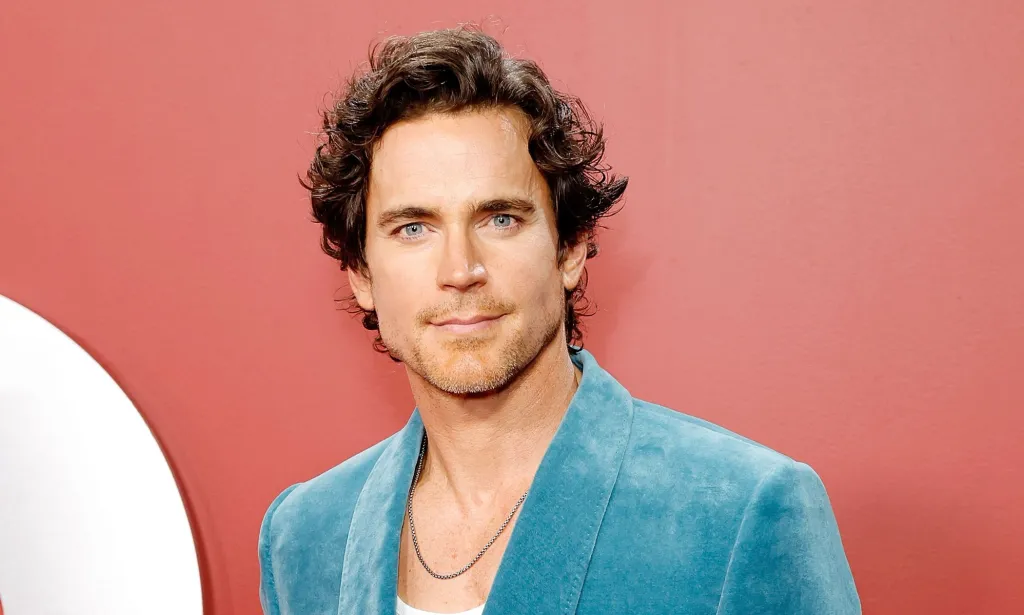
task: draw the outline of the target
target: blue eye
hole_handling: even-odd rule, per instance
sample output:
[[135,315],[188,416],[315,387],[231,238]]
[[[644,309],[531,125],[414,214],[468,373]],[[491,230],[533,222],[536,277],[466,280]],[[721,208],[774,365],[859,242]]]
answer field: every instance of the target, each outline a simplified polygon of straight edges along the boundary
[[511,216],[507,214],[499,214],[492,218],[496,221],[496,225],[500,228],[507,228],[511,226],[513,222],[513,220]]
[[[421,231],[423,226],[421,223],[414,223],[403,226],[401,230],[405,236],[416,235],[420,233],[415,232],[416,230]],[[413,231],[407,234],[405,231]]]

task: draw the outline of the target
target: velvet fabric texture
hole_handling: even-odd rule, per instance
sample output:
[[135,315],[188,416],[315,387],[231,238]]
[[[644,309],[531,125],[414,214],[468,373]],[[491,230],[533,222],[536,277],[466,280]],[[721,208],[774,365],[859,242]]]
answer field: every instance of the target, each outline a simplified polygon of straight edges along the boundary
[[[693,615],[814,614],[856,615],[862,610],[829,500],[820,478],[810,467],[709,422],[634,398],[584,349],[572,359],[584,371],[580,384],[540,465],[514,527],[487,600],[484,615],[685,613]],[[407,497],[424,429],[417,409],[401,431],[319,476],[287,488],[270,504],[259,535],[260,597],[266,615],[378,615],[395,613],[399,546]]]

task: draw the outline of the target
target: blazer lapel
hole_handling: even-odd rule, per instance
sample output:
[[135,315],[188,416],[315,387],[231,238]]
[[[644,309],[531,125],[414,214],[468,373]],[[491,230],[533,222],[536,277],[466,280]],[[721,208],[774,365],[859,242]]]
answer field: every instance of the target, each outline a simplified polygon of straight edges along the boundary
[[[580,384],[538,469],[514,527],[486,603],[485,615],[551,614],[574,614],[600,525],[621,465],[632,423],[633,410],[631,394],[602,369],[590,353],[582,349],[572,360],[584,372]],[[414,410],[406,426],[392,439],[369,474],[355,506],[344,556],[338,613],[342,615],[390,615],[395,612],[399,548],[407,498],[424,430],[418,411]]]
[[370,473],[358,497],[351,522],[344,556],[338,615],[391,615],[395,613],[400,540],[406,507],[406,502],[423,434],[423,427],[418,411],[414,410],[405,427],[400,430],[381,454]]
[[484,615],[541,614],[571,614],[575,612],[600,526],[624,456],[632,425],[633,407],[630,393],[600,367],[589,352],[582,351],[572,359],[584,370],[581,382],[535,476],[528,496],[521,509],[486,603]]

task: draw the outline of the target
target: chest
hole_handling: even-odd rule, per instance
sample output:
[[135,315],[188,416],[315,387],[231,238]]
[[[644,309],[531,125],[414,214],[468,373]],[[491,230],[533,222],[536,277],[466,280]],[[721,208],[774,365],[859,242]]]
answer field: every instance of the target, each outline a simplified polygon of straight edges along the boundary
[[[414,521],[417,538],[414,542],[407,516],[402,528],[399,552],[398,573],[398,594],[408,603],[421,609],[439,612],[458,612],[478,607],[486,601],[515,524],[515,516],[508,520],[507,510],[503,516],[496,512],[476,519],[456,519],[437,510],[432,515],[429,506],[415,508]],[[461,571],[472,562],[468,569],[453,578],[438,579],[431,572],[443,576]]]

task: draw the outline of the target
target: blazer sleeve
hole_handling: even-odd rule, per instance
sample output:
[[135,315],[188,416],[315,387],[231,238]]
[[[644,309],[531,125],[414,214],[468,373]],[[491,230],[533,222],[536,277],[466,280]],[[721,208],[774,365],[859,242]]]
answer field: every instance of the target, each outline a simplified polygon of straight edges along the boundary
[[860,615],[861,607],[850,568],[844,552],[835,518],[823,484],[814,470],[805,464],[788,460],[771,470],[760,482],[746,508],[733,546],[717,611],[718,615]]
[[279,494],[270,505],[264,516],[259,534],[258,545],[260,568],[260,574],[259,597],[264,615],[281,615],[277,590],[275,582],[272,554],[274,545],[274,538],[272,534],[272,523],[274,514],[281,503],[297,485],[292,485]]

